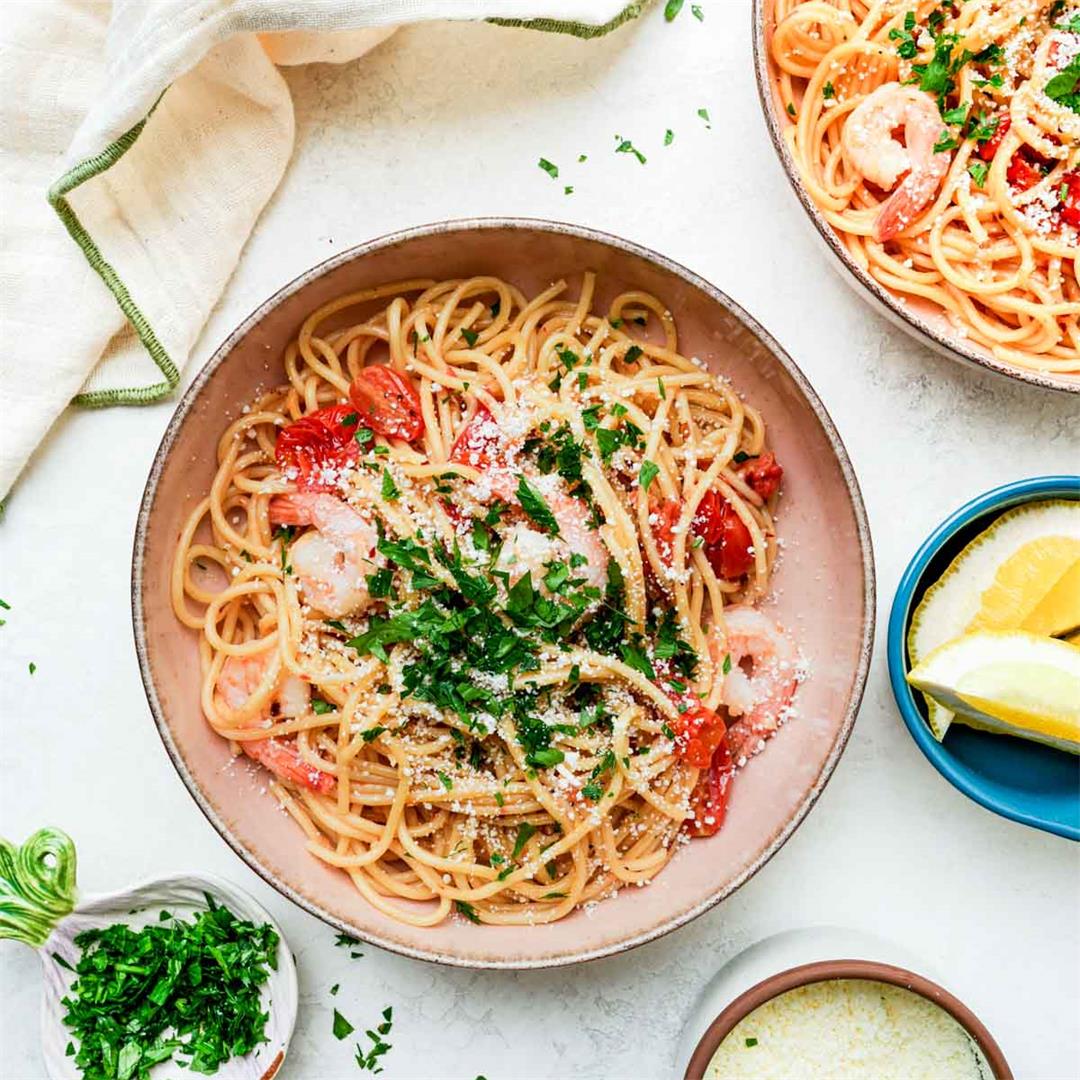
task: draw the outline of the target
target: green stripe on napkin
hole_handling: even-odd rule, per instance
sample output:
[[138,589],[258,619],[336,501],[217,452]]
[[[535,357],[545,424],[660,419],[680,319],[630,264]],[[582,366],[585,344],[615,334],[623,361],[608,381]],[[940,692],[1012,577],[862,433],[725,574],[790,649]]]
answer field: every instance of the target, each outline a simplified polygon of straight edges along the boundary
[[[153,361],[163,376],[163,381],[144,387],[95,391],[78,394],[72,403],[86,407],[152,404],[167,398],[176,388],[180,379],[179,371],[113,266],[108,262],[70,204],[66,196],[81,185],[103,173],[116,164],[135,143],[152,113],[153,107],[147,116],[98,154],[79,163],[63,175],[48,191],[49,202],[93,269],[107,286]],[[496,25],[567,34],[585,39],[603,36],[639,16],[652,0],[632,0],[621,12],[605,23],[598,25],[577,21],[542,18],[528,19],[492,18],[485,20]]]

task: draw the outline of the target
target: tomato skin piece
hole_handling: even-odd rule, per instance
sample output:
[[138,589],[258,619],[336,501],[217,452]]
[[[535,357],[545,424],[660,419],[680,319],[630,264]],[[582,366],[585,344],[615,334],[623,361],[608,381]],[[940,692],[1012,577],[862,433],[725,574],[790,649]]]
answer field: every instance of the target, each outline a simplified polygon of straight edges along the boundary
[[1066,187],[1066,194],[1062,206],[1061,213],[1062,221],[1074,228],[1080,229],[1080,172],[1074,172],[1063,177],[1063,183]]
[[671,563],[674,550],[674,528],[680,518],[682,510],[682,504],[680,500],[674,499],[667,499],[653,505],[650,509],[650,517],[655,516],[656,520],[651,526],[661,559],[667,564]]
[[777,462],[774,454],[770,451],[743,463],[738,469],[739,474],[754,492],[766,501],[778,490],[783,476],[783,468]]
[[453,463],[466,465],[479,470],[487,470],[501,458],[501,435],[490,411],[483,402],[478,402],[475,412],[469,421],[459,434],[452,447],[449,460]]
[[1007,113],[999,114],[999,122],[991,138],[979,145],[976,152],[982,160],[989,161],[993,159],[1011,124],[1011,118]]
[[350,399],[363,424],[377,434],[413,442],[423,434],[425,427],[419,396],[409,380],[387,365],[379,364],[362,369],[352,383],[349,392]]
[[712,710],[700,704],[688,709],[680,715],[676,728],[676,749],[682,760],[699,769],[709,768],[714,755],[718,747],[725,743],[726,726],[722,718]]
[[721,742],[714,752],[707,771],[698,781],[691,796],[692,815],[683,826],[691,837],[707,837],[719,832],[725,820],[730,788],[735,770],[726,742]]
[[1013,156],[1007,170],[1007,180],[1011,187],[1021,192],[1025,191],[1034,186],[1042,180],[1044,175],[1038,167],[1029,160],[1022,150],[1018,150]]
[[320,475],[326,466],[341,468],[354,464],[359,456],[361,450],[354,437],[359,425],[357,411],[350,405],[336,405],[317,410],[302,417],[280,430],[275,445],[275,459],[279,467],[304,492],[331,492],[336,490],[335,484]]

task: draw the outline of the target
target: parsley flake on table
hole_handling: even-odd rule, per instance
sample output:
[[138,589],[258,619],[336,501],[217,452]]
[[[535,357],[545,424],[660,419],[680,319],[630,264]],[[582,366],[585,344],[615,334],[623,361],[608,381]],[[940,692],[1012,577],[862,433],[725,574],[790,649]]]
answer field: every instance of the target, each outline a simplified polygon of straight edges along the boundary
[[667,22],[672,22],[679,14],[684,4],[684,0],[667,0],[664,10],[664,17]]
[[360,1044],[356,1044],[355,1061],[361,1069],[375,1073],[383,1071],[379,1061],[393,1047],[384,1040],[392,1028],[392,1007],[388,1007],[382,1011],[383,1021],[373,1030],[368,1029],[365,1033],[372,1044],[367,1053],[363,1050]]
[[559,178],[559,170],[557,166],[545,158],[541,157],[538,162],[538,166],[544,171],[553,179]]
[[711,121],[708,109],[703,107],[697,110],[697,115],[705,122],[707,127],[711,128]]
[[355,1029],[353,1025],[335,1008],[333,1011],[333,1018],[332,1029],[334,1037],[340,1041],[349,1036]]
[[697,4],[691,4],[691,13],[699,22],[703,22],[705,18],[704,12],[701,6]]
[[616,153],[629,153],[636,157],[639,163],[643,165],[647,163],[647,159],[643,153],[634,146],[631,140],[623,139],[618,135],[614,136],[617,140]]
[[672,129],[667,129],[665,132],[664,141],[663,139],[664,146],[669,146],[673,143],[674,139],[674,133]]

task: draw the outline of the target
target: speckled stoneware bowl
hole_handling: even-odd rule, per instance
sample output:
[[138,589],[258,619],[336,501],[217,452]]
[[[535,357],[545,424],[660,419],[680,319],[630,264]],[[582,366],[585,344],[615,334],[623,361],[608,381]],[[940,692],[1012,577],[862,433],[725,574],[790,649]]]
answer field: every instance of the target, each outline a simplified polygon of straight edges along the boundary
[[776,68],[771,56],[771,39],[775,24],[776,0],[752,0],[753,53],[758,91],[771,140],[789,181],[810,220],[832,255],[843,279],[890,321],[938,352],[1036,386],[1080,394],[1080,376],[1028,371],[997,358],[986,348],[960,334],[938,306],[919,297],[903,296],[885,287],[857,264],[807,192],[784,138],[784,131],[794,124],[779,93]]
[[[364,243],[307,272],[260,306],[221,346],[188,390],[164,436],[149,477],[138,520],[133,559],[133,618],[139,661],[151,709],[172,761],[203,812],[238,854],[287,897],[342,930],[408,956],[463,966],[521,968],[552,966],[605,956],[654,939],[712,908],[758,870],[785,842],[819,796],[847,741],[863,691],[873,638],[874,586],[871,544],[863,505],[848,456],[825,409],[799,369],[759,325],[719,290],[675,263],[627,241],[574,226],[532,220],[478,219],[425,226]],[[197,637],[174,618],[169,599],[169,569],[181,524],[211,483],[217,442],[228,416],[255,395],[256,387],[280,379],[283,348],[308,313],[333,297],[374,284],[420,276],[442,278],[496,273],[530,293],[566,277],[573,296],[586,269],[598,271],[598,304],[629,288],[643,288],[664,299],[677,318],[681,350],[726,373],[766,417],[772,447],[786,470],[778,529],[786,545],[776,580],[775,616],[791,630],[808,657],[811,672],[798,695],[799,718],[738,776],[727,825],[717,836],[690,844],[648,888],[625,890],[612,900],[554,924],[531,928],[476,926],[456,917],[428,929],[406,926],[372,909],[343,874],[308,855],[300,831],[266,791],[263,773],[230,765],[228,744],[212,732],[200,712]]]

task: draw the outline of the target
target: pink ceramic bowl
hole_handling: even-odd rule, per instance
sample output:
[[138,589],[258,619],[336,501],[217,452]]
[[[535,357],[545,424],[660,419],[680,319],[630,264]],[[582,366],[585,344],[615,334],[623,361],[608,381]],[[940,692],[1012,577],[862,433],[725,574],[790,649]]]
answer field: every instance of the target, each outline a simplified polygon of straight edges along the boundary
[[[224,342],[185,394],[154,459],[139,515],[133,557],[133,616],[137,651],[149,703],[166,748],[196,802],[230,846],[259,874],[299,905],[345,932],[405,955],[463,966],[517,968],[554,966],[604,956],[647,942],[686,923],[728,896],[780,849],[818,797],[845,746],[863,692],[874,632],[874,583],[871,544],[863,505],[849,458],[825,409],[799,369],[761,327],[717,288],[676,264],[635,244],[579,227],[533,220],[478,219],[425,226],[381,238],[341,254],[299,277],[258,308]],[[211,482],[217,439],[231,414],[279,374],[283,347],[307,314],[332,297],[382,282],[417,277],[457,277],[491,272],[530,292],[564,276],[574,289],[585,269],[597,270],[599,303],[632,286],[662,296],[677,317],[682,349],[724,372],[763,412],[786,477],[779,526],[786,547],[776,583],[775,615],[796,635],[810,662],[810,677],[799,690],[800,715],[737,779],[727,824],[717,836],[690,844],[648,889],[628,889],[590,913],[580,912],[556,924],[525,929],[480,926],[454,919],[430,930],[404,926],[371,908],[346,877],[307,855],[300,832],[264,790],[264,779],[253,771],[229,769],[229,746],[212,732],[200,712],[197,637],[174,619],[169,600],[169,566],[181,524]]]

